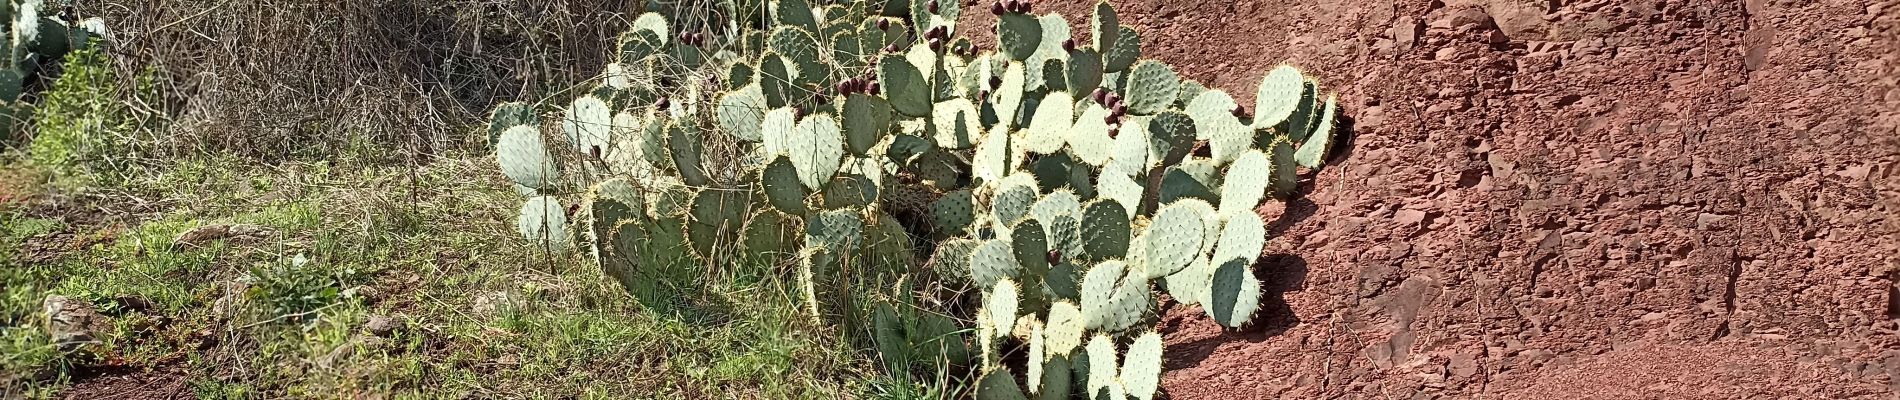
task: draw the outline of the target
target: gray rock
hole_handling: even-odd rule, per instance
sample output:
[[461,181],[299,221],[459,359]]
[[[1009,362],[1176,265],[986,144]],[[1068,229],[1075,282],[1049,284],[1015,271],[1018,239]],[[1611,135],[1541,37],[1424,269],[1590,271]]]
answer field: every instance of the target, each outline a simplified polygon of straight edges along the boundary
[[374,315],[369,317],[363,328],[365,332],[378,337],[388,337],[401,328],[402,322],[392,317],[381,315]]
[[47,319],[45,326],[48,334],[61,352],[76,351],[84,345],[97,342],[96,331],[104,329],[110,323],[107,318],[98,314],[91,304],[59,295],[48,295],[43,302],[43,309]]

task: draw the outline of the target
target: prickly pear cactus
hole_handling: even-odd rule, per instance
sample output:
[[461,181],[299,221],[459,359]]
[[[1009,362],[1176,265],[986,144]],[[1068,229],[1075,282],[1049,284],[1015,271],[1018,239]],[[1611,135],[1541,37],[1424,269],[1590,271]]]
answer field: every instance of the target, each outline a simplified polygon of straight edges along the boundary
[[[897,0],[880,7],[779,0],[766,3],[718,2],[729,21],[706,21],[660,12],[642,14],[624,35],[600,84],[554,104],[505,103],[496,107],[488,128],[501,174],[528,198],[517,221],[525,239],[548,250],[580,249],[649,306],[666,296],[684,296],[699,276],[726,259],[791,269],[788,285],[816,322],[863,333],[894,372],[938,360],[981,368],[978,398],[1065,398],[1078,390],[1094,398],[1153,398],[1161,371],[1162,341],[1153,330],[1158,288],[1227,327],[1245,328],[1258,312],[1261,293],[1255,265],[1269,233],[1254,210],[1264,201],[1297,196],[1300,169],[1322,169],[1335,148],[1337,102],[1313,77],[1288,64],[1261,73],[1253,104],[1239,105],[1226,90],[1183,79],[1168,63],[1142,58],[1141,37],[1106,1],[1095,4],[1083,42],[1060,14],[1034,14],[1028,1],[1006,0],[980,7],[997,14],[996,48],[976,48],[956,23],[966,4],[947,0]],[[1004,365],[1005,346],[1028,346],[1030,357],[1018,365]],[[975,327],[960,327],[951,310],[974,310]],[[915,298],[917,293],[952,293],[950,301]],[[941,307],[958,301],[979,307]]]

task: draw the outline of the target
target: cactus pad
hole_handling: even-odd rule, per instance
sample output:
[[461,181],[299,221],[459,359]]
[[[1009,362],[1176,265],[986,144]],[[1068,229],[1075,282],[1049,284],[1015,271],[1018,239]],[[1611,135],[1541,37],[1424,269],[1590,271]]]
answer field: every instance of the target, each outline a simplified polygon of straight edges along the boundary
[[1026,66],[1021,62],[1010,62],[1004,70],[1000,80],[1001,86],[990,89],[994,100],[990,103],[996,114],[999,124],[1012,127],[1022,126],[1027,124],[1019,124],[1019,114],[1025,99],[1026,81]]
[[971,279],[970,256],[982,242],[965,238],[957,238],[940,243],[931,258],[926,264],[930,269],[936,272],[939,276],[949,278],[954,281],[966,281]]
[[1066,300],[1060,300],[1051,304],[1048,313],[1048,319],[1044,333],[1045,339],[1045,357],[1055,357],[1069,355],[1073,350],[1081,345],[1086,327],[1086,321],[1080,308],[1073,302]]
[[1226,93],[1218,90],[1208,90],[1190,102],[1186,110],[1195,123],[1197,133],[1201,139],[1208,140],[1211,153],[1214,159],[1222,163],[1231,161],[1254,144],[1255,136],[1253,129],[1245,125],[1232,113],[1237,104]]
[[1003,279],[1017,276],[1020,271],[1020,264],[1013,255],[1012,245],[1009,240],[1001,239],[994,239],[981,243],[970,253],[968,263],[973,282],[981,287],[988,287]]
[[526,239],[547,251],[559,251],[565,249],[569,237],[565,209],[556,198],[549,196],[537,196],[526,201],[520,209],[517,221],[518,232]]
[[1297,157],[1291,143],[1284,138],[1278,138],[1272,142],[1267,150],[1267,154],[1271,162],[1271,167],[1268,172],[1271,179],[1267,191],[1277,198],[1290,198],[1297,189]]
[[775,210],[764,209],[757,212],[747,221],[740,238],[739,243],[746,259],[754,263],[770,263],[793,253],[793,247],[786,215]]
[[606,102],[592,95],[585,95],[575,99],[563,121],[563,129],[569,143],[578,153],[587,154],[596,147],[603,151],[608,150],[612,113]]
[[879,196],[878,187],[870,178],[859,174],[838,174],[822,193],[823,207],[827,209],[834,209],[856,207],[867,207],[876,202]]
[[1126,99],[1129,112],[1136,115],[1152,115],[1166,109],[1174,103],[1178,92],[1179,76],[1166,64],[1152,60],[1144,60],[1134,65],[1127,78]]
[[1150,276],[1168,276],[1178,271],[1198,256],[1205,236],[1204,217],[1196,213],[1194,207],[1178,203],[1164,207],[1155,214],[1146,232],[1149,240],[1146,244],[1146,253],[1143,259],[1151,270]]
[[1174,111],[1168,111],[1156,115],[1146,126],[1146,135],[1149,140],[1149,155],[1150,165],[1170,165],[1178,163],[1190,153],[1197,138],[1198,130],[1193,119],[1189,115]]
[[970,190],[963,189],[947,193],[930,205],[930,214],[938,232],[947,237],[959,236],[965,233],[975,221],[976,213],[974,199]]
[[1103,51],[1105,72],[1117,73],[1129,70],[1141,56],[1139,32],[1128,26],[1117,26],[1114,44]]
[[1033,55],[1043,42],[1043,26],[1034,15],[1007,13],[998,18],[996,26],[1000,52],[1012,60],[1019,61],[1026,60]]
[[1320,118],[1314,131],[1299,147],[1294,157],[1298,164],[1310,168],[1318,168],[1324,165],[1325,159],[1329,152],[1334,128],[1336,123],[1335,116],[1337,112],[1336,95],[1328,95]]
[[956,98],[934,105],[931,119],[934,130],[933,139],[939,148],[954,150],[968,149],[975,144],[977,137],[984,134],[976,105],[967,99]]
[[[1113,338],[1105,334],[1098,333],[1090,338],[1086,346],[1088,364],[1087,387],[1090,399],[1100,399],[1099,394],[1105,391],[1114,392],[1113,387],[1118,387],[1118,367],[1116,350]],[[1109,396],[1115,400],[1126,400],[1122,397]]]
[[506,176],[516,184],[539,190],[553,189],[559,180],[559,171],[547,149],[542,134],[532,125],[520,125],[509,129],[502,134],[497,143],[497,157],[501,168]]
[[1016,381],[1007,368],[999,366],[985,374],[978,382],[976,390],[976,398],[984,400],[1027,400]]
[[1110,199],[1101,199],[1090,202],[1083,210],[1081,222],[1081,232],[1079,236],[1084,253],[1079,256],[1089,260],[1119,259],[1125,257],[1130,242],[1130,221],[1127,210],[1118,201]]
[[1141,400],[1151,400],[1158,389],[1162,371],[1163,353],[1163,338],[1158,332],[1148,331],[1139,336],[1128,346],[1119,375],[1121,383],[1129,395]]
[[1088,103],[1082,111],[1080,117],[1068,132],[1068,147],[1075,157],[1084,163],[1099,167],[1108,164],[1115,153],[1119,137],[1111,138],[1110,132],[1111,126],[1104,120],[1111,112],[1097,104]]
[[1052,221],[1058,216],[1073,216],[1081,214],[1080,198],[1074,193],[1066,190],[1057,190],[1044,196],[1031,206],[1030,213],[1036,219],[1047,222]]
[[1050,266],[1048,254],[1051,248],[1047,234],[1042,224],[1034,219],[1023,219],[1012,227],[1010,238],[1013,255],[1022,266],[1033,275],[1039,276],[1046,275]]
[[742,141],[755,142],[762,140],[760,129],[766,108],[766,99],[757,85],[748,85],[738,90],[727,92],[720,97],[715,113],[720,128]]
[[1009,174],[1015,169],[1015,165],[1011,161],[1011,138],[1006,127],[999,125],[988,132],[982,140],[977,142],[975,151],[972,157],[972,176],[984,182],[994,182]]
[[[520,102],[508,102],[496,106],[491,112],[490,123],[488,130],[489,136],[489,143],[492,145],[496,143],[502,133],[516,126],[537,124],[537,118],[531,105]],[[0,96],[0,100],[12,101],[13,98]]]
[[1229,215],[1250,212],[1263,199],[1269,180],[1271,164],[1266,154],[1257,150],[1249,150],[1238,157],[1228,168],[1221,186],[1219,212]]
[[716,258],[715,250],[733,247],[736,235],[749,212],[747,200],[744,192],[708,188],[700,190],[693,199],[690,216],[685,227],[688,245],[703,259],[711,260]]
[[919,69],[902,56],[896,55],[884,55],[878,63],[878,81],[886,98],[890,100],[892,108],[903,115],[913,117],[925,117],[931,114],[931,95],[925,76]]
[[1101,52],[1093,48],[1085,48],[1069,52],[1066,64],[1066,89],[1073,93],[1089,93],[1101,86],[1103,79],[1103,56]]
[[1058,91],[1047,94],[1036,108],[1027,128],[1022,133],[1021,142],[1027,151],[1040,154],[1051,154],[1059,151],[1066,142],[1075,121],[1072,107],[1074,102],[1067,92]]
[[[1308,78],[1302,85],[1301,95],[1294,110],[1286,120],[1276,127],[1277,131],[1288,137],[1292,142],[1299,143],[1304,142],[1314,128],[1316,123],[1320,118],[1320,113],[1323,109],[1317,82]],[[1270,135],[1262,135],[1263,138]]]
[[836,119],[827,115],[815,115],[799,121],[786,140],[784,149],[798,173],[799,180],[809,188],[816,190],[821,189],[841,167],[844,150],[842,134]]
[[1111,199],[1123,205],[1123,210],[1127,213],[1126,217],[1131,220],[1138,214],[1137,207],[1141,203],[1145,188],[1128,176],[1120,174],[1105,174],[1101,176],[1097,186],[1102,198]]
[[673,37],[669,29],[668,22],[664,17],[656,13],[648,12],[642,14],[635,19],[631,25],[633,29],[647,32],[653,35],[656,45],[663,45],[668,44],[668,40]]
[[804,90],[798,87],[795,81],[797,70],[792,62],[774,52],[768,52],[760,56],[758,74],[758,79],[761,89],[761,93],[766,100],[767,106],[773,108],[786,107],[792,105],[792,99]]
[[893,117],[890,103],[881,97],[854,93],[845,97],[842,107],[842,117],[846,148],[851,154],[861,156],[868,155],[871,149],[887,135]]
[[1250,322],[1258,309],[1261,283],[1253,274],[1250,258],[1231,258],[1219,263],[1212,272],[1207,304],[1203,304],[1208,314],[1224,326],[1238,328]]
[[1019,285],[1013,280],[1008,278],[1004,278],[997,281],[984,296],[985,309],[995,331],[994,336],[1000,338],[1014,330],[1017,318],[1018,306],[1021,297]]
[[991,210],[996,220],[1005,224],[1013,224],[1029,213],[1031,207],[1038,199],[1034,183],[1025,183],[1018,181],[999,186],[991,200]]
[[1280,65],[1267,73],[1257,88],[1254,126],[1263,128],[1277,126],[1287,119],[1297,107],[1305,85],[1304,75],[1300,70],[1289,65]]
[[768,203],[780,211],[794,215],[803,215],[807,212],[804,200],[809,193],[805,187],[799,182],[796,169],[787,157],[779,155],[761,171],[761,181]]
[[864,222],[856,210],[844,209],[819,212],[807,221],[805,242],[808,247],[818,247],[831,250],[841,255],[857,249],[863,237]]

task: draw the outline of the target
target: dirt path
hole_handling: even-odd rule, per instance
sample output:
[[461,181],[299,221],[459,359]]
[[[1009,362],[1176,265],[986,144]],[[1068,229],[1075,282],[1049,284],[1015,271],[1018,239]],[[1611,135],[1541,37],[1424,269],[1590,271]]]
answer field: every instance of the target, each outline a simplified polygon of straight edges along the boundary
[[[1895,90],[1900,3],[1859,1],[1631,2],[1397,1],[1145,1],[1116,1],[1124,23],[1141,29],[1147,54],[1248,104],[1261,73],[1282,60],[1306,68],[1339,93],[1358,134],[1344,163],[1316,174],[1303,201],[1262,211],[1279,221],[1260,270],[1274,301],[1249,330],[1225,333],[1193,309],[1172,309],[1162,325],[1171,350],[1164,385],[1174,399],[1382,397],[1387,398],[1888,398],[1900,384],[1900,300],[1894,285],[1900,273],[1900,175],[1900,90]],[[1060,11],[1085,28],[1092,0],[1037,1],[1037,11]],[[964,26],[990,26],[988,13],[977,12]]]

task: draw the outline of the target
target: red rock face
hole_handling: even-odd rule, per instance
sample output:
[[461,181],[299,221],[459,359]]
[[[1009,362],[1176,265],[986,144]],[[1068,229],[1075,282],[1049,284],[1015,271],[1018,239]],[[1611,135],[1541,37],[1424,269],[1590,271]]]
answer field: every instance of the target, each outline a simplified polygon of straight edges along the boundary
[[[1164,388],[1175,400],[1338,397],[1568,399],[1889,398],[1900,383],[1900,305],[1894,282],[1900,271],[1900,99],[1898,3],[1880,2],[1747,2],[1247,1],[1216,2],[1131,0],[1115,2],[1123,23],[1141,31],[1145,56],[1167,62],[1184,75],[1250,105],[1260,76],[1281,61],[1315,74],[1326,92],[1337,92],[1350,136],[1327,169],[1303,172],[1299,199],[1262,206],[1272,238],[1255,271],[1267,286],[1262,311],[1247,329],[1223,330],[1197,308],[1163,303],[1167,356]],[[1051,0],[1037,8],[1066,15],[1084,39],[1093,0]],[[994,16],[964,12],[965,32],[989,43]]]

